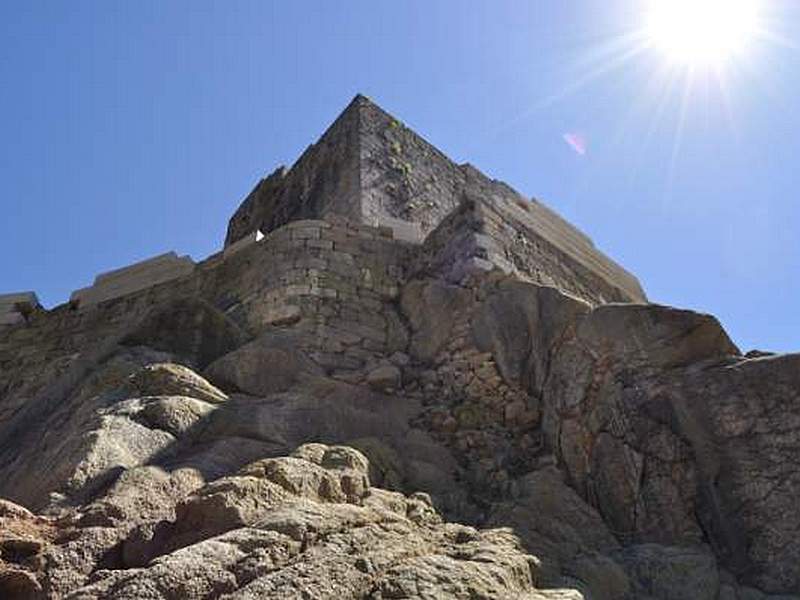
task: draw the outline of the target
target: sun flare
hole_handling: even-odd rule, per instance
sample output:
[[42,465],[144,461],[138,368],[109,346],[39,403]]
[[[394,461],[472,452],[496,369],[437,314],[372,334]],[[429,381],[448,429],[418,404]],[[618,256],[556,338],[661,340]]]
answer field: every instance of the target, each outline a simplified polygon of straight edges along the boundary
[[744,52],[758,30],[759,13],[758,0],[651,0],[647,16],[646,31],[649,44],[662,52],[672,61],[691,66],[716,66]]

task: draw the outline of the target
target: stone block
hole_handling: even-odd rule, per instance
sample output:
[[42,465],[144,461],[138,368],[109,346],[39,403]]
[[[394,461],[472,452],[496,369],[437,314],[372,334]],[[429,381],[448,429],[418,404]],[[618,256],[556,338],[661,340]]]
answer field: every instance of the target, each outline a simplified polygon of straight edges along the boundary
[[303,285],[290,285],[285,287],[285,292],[287,296],[292,296],[310,294],[311,292],[311,286],[307,284]]
[[98,275],[93,285],[73,292],[70,297],[70,301],[78,303],[83,308],[116,298],[124,296],[191,274],[196,266],[188,256],[178,257],[173,251],[135,264]]
[[395,365],[384,365],[378,367],[370,372],[367,376],[367,384],[374,389],[381,391],[390,391],[398,388],[401,383],[401,372]]
[[348,240],[339,242],[334,242],[333,246],[333,250],[336,252],[343,253],[351,255],[357,255],[361,253],[361,246],[358,241],[358,238],[348,238]]
[[262,319],[263,324],[277,326],[288,325],[296,322],[300,320],[302,316],[300,307],[292,305],[284,304],[270,307],[264,311]]
[[316,248],[324,250],[333,250],[334,242],[330,240],[316,239],[307,239],[306,244],[306,248]]
[[318,229],[325,228],[330,228],[331,224],[325,220],[319,219],[303,219],[290,222],[285,226],[286,229],[291,230],[306,228],[314,228]]
[[421,225],[417,223],[385,215],[380,215],[377,220],[380,228],[388,228],[392,233],[392,237],[397,240],[415,244],[422,243],[424,236]]
[[311,240],[315,239],[318,240],[320,236],[320,229],[317,227],[302,227],[298,228],[292,228],[292,239],[296,240],[301,239],[306,239]]

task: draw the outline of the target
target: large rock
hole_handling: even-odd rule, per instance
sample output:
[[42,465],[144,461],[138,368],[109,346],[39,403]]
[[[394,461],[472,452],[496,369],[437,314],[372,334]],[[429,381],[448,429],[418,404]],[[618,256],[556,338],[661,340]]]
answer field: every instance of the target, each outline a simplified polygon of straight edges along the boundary
[[217,358],[235,349],[247,341],[247,334],[234,322],[224,314],[208,303],[197,299],[178,298],[161,306],[155,307],[122,339],[122,344],[130,346],[144,346],[168,352],[201,369]]
[[[800,437],[800,356],[743,359],[715,320],[708,316],[656,306],[604,306],[581,318],[574,333],[556,352],[545,392],[545,429],[573,484],[585,498],[596,504],[610,528],[627,539],[670,545],[709,541],[719,559],[739,577],[773,593],[800,589],[795,530],[800,524],[791,503],[798,490],[795,455]],[[781,528],[763,528],[766,522],[781,522]]]
[[530,390],[539,395],[546,379],[551,355],[569,327],[575,322],[578,316],[587,312],[590,307],[585,303],[562,294],[554,288],[539,286],[505,279],[486,291],[488,297],[481,304],[472,320],[472,334],[476,348],[481,351],[491,352],[503,377],[507,382]]
[[543,580],[552,585],[563,583],[563,576],[568,575],[579,584],[583,583],[596,600],[608,600],[627,597],[629,586],[626,576],[608,555],[619,550],[620,545],[597,512],[564,483],[561,473],[553,466],[525,476],[516,482],[517,490],[512,500],[500,503],[493,507],[489,522],[493,526],[505,525],[511,527],[522,539],[526,547],[541,560]]
[[257,339],[220,358],[207,367],[205,373],[212,381],[216,382],[223,388],[236,390],[256,396],[262,396],[286,390],[306,375],[320,375],[323,371],[298,349],[291,335],[276,331],[265,333]]
[[404,316],[408,319],[412,334],[410,349],[413,357],[424,362],[430,361],[436,357],[450,337],[455,320],[456,315],[471,305],[471,294],[466,290],[435,280],[415,280],[404,286],[400,303]]
[[168,363],[156,363],[147,365],[132,375],[130,379],[131,385],[143,396],[186,396],[207,402],[221,402],[227,399],[227,395],[190,369],[184,365]]

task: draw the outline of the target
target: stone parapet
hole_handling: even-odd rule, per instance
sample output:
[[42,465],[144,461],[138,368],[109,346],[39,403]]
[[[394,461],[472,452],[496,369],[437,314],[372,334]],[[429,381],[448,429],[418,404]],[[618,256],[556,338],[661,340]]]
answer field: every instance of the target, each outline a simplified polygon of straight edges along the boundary
[[194,262],[187,256],[180,257],[174,252],[169,252],[135,264],[98,275],[92,286],[77,290],[71,294],[70,301],[82,308],[91,306],[120,297],[190,274],[194,269]]

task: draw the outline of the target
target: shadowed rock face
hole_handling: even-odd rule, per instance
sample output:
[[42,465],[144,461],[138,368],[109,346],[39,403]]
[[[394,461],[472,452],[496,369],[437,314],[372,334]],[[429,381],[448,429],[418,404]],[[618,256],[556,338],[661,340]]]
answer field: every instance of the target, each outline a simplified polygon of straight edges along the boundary
[[[607,302],[644,299],[636,283],[593,249],[590,242],[541,206],[521,207],[514,192],[466,167],[457,167],[368,101],[359,97],[296,166],[247,200],[230,224],[229,242],[252,226],[264,227],[265,239],[199,263],[191,275],[81,310],[69,306],[33,312],[24,323],[0,330],[0,498],[0,565],[0,598],[147,599],[288,598],[493,598],[625,600],[789,600],[800,595],[800,462],[800,355],[741,354],[713,316],[652,304]],[[418,245],[375,223],[386,217],[413,221],[428,237]],[[414,204],[429,192],[439,205]]]

